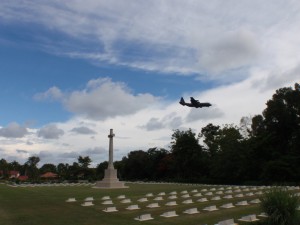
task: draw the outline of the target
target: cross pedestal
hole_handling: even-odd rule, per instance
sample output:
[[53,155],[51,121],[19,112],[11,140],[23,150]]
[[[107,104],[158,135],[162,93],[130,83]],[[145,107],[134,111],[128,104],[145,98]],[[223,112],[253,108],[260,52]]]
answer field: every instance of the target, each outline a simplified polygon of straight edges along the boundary
[[124,182],[120,182],[118,178],[117,177],[117,170],[114,168],[113,163],[113,137],[115,136],[113,133],[113,129],[110,129],[110,134],[108,135],[109,141],[109,156],[108,167],[105,171],[105,172],[103,180],[96,182],[95,188],[104,188],[108,189],[117,188],[128,188],[128,187],[124,185]]

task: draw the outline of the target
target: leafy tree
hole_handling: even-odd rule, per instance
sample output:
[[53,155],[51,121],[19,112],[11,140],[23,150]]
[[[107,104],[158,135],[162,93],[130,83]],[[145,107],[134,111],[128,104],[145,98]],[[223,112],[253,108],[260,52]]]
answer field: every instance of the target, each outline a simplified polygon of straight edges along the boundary
[[7,178],[8,174],[7,174],[9,169],[8,164],[6,160],[2,158],[0,161],[0,172],[1,170],[0,177],[2,177]]
[[128,155],[127,157],[123,157],[124,168],[122,172],[122,177],[129,180],[141,180],[148,179],[149,177],[148,171],[146,167],[149,162],[148,156],[147,152],[146,152],[142,150],[137,150],[135,151],[131,151]]
[[89,156],[85,156],[85,157],[80,156],[79,155],[78,160],[79,167],[86,169],[90,165],[92,161]]
[[43,165],[39,170],[41,174],[43,174],[47,172],[49,172],[56,173],[57,171],[57,169],[55,165],[53,164],[47,163]]
[[243,180],[244,174],[244,163],[246,162],[243,141],[243,137],[240,133],[238,128],[232,125],[226,125],[221,129],[219,131],[219,135],[215,141],[217,145],[218,151],[216,156],[212,162],[211,177],[216,178],[219,182],[226,183],[239,183]]
[[25,167],[26,175],[30,176],[29,177],[29,178],[34,179],[38,179],[39,177],[39,171],[37,167],[38,162],[39,164],[40,158],[36,156],[31,156],[31,158],[30,156],[24,166]]
[[201,133],[199,135],[200,138],[203,138],[203,141],[206,147],[205,148],[206,152],[207,150],[209,154],[209,157],[214,158],[219,150],[218,139],[219,139],[220,131],[220,126],[216,126],[210,123],[211,124],[209,124],[201,129]]
[[174,158],[176,165],[176,175],[178,179],[189,181],[196,181],[202,179],[206,172],[206,166],[204,160],[204,155],[202,147],[199,143],[199,138],[196,138],[196,134],[190,129],[186,131],[175,130],[172,136],[171,148],[171,152]]
[[165,174],[160,170],[163,162],[162,160],[168,153],[168,151],[164,149],[156,148],[149,148],[147,152],[148,158],[148,162],[145,166],[147,171],[148,176],[149,175],[148,179],[153,180],[159,180],[163,178]]
[[59,177],[64,180],[65,179],[69,179],[70,177],[70,167],[68,163],[64,164],[65,163],[59,163],[57,166],[57,172]]

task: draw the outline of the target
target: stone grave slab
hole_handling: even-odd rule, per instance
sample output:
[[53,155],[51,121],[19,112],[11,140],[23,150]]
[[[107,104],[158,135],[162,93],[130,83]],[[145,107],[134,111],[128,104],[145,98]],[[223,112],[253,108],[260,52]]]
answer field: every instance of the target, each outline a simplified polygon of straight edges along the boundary
[[198,202],[204,202],[208,201],[207,198],[201,198],[196,201]]
[[153,218],[152,219],[151,214],[143,214],[139,216],[133,219],[140,221],[143,221],[152,220]]
[[183,213],[188,214],[194,214],[199,213],[198,209],[196,208],[192,208],[188,209],[184,211],[183,212]]
[[257,220],[256,214],[252,214],[250,215],[244,216],[237,220],[245,222],[252,222],[260,220],[258,218]]
[[94,205],[92,201],[85,201],[85,202],[81,204],[81,206],[88,207],[89,206],[93,206]]
[[261,202],[259,199],[254,199],[250,201],[250,203],[255,204],[257,204]]
[[249,205],[247,201],[245,200],[243,201],[238,202],[237,201],[236,206],[244,206]]
[[101,203],[104,205],[106,205],[113,204],[112,200],[106,200]]
[[221,197],[219,196],[215,196],[210,199],[216,201],[217,200],[221,200]]
[[125,195],[120,195],[116,198],[119,199],[125,199],[126,198]]
[[193,200],[192,199],[188,199],[182,202],[184,204],[189,204],[193,203]]
[[148,205],[145,207],[152,208],[156,208],[160,207],[158,203],[152,203]]
[[110,200],[110,196],[105,196],[100,199],[102,200]]
[[149,200],[146,198],[141,198],[136,201],[140,202],[147,202]]
[[115,208],[117,207],[108,207],[103,210],[105,212],[114,212],[119,211]]
[[216,206],[217,205],[211,205],[213,206],[208,206],[203,209],[203,210],[208,211],[214,211],[218,210]]
[[173,206],[177,205],[176,201],[169,201],[171,202],[167,202],[166,205],[167,206]]
[[229,219],[221,221],[220,221],[216,224],[219,225],[236,225],[236,222],[235,224],[234,219]]
[[93,201],[95,199],[92,197],[88,197],[83,200],[85,201]]
[[123,203],[131,203],[131,199],[124,199],[119,202]]
[[76,199],[74,198],[70,198],[65,201],[67,202],[76,202]]
[[176,195],[172,195],[167,198],[169,199],[177,199],[177,196]]
[[173,217],[178,216],[176,213],[176,211],[169,211],[168,212],[164,212],[164,213],[160,215],[163,217]]
[[236,207],[232,204],[234,203],[228,203],[224,204],[221,206],[220,207],[227,209],[227,208],[231,208]]
[[138,205],[130,205],[125,209],[130,210],[135,210],[140,209]]

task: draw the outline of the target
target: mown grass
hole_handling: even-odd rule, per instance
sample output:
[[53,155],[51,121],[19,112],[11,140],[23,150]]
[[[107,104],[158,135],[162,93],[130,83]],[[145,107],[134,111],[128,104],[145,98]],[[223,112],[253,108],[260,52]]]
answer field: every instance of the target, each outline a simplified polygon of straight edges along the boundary
[[[154,201],[142,203],[136,202],[139,198],[144,197],[148,193],[152,193],[156,195],[161,192],[169,193],[172,191],[177,191],[180,197],[180,191],[187,190],[189,192],[194,189],[200,190],[204,187],[198,186],[193,186],[169,184],[127,184],[128,189],[114,189],[110,190],[96,189],[89,186],[59,187],[10,187],[0,183],[0,225],[96,225],[139,224],[152,225],[173,224],[177,225],[182,224],[198,225],[203,224],[214,224],[222,220],[232,218],[236,220],[242,216],[261,212],[258,204],[252,204],[248,206],[237,207],[230,209],[223,209],[213,212],[209,212],[203,211],[203,208],[210,205],[215,205],[219,206],[229,202],[235,203],[242,200],[250,200],[259,197],[257,196],[245,197],[226,200],[211,201],[203,203],[196,202],[193,196],[194,203],[190,204],[179,204],[176,206],[164,206],[167,201],[173,201],[164,197],[164,201],[158,201],[160,208],[151,209],[146,207],[149,203],[153,203]],[[115,207],[120,211],[112,213],[105,213],[102,210],[109,206],[101,204],[101,198],[108,195],[112,198]],[[135,217],[149,212],[155,219],[142,222],[134,220]],[[95,206],[89,207],[82,207],[81,204],[86,197],[94,197],[94,202]],[[179,216],[172,218],[164,218],[160,216],[163,212],[175,210]],[[184,210],[196,207],[201,213],[193,215],[182,214]],[[129,204],[121,203],[116,197],[123,194],[133,202]],[[131,204],[138,204],[141,209],[131,211],[124,209]],[[75,197],[78,202],[70,203],[64,202],[71,197]],[[181,202],[185,199],[177,198],[177,203]],[[205,188],[211,188],[206,186]]]

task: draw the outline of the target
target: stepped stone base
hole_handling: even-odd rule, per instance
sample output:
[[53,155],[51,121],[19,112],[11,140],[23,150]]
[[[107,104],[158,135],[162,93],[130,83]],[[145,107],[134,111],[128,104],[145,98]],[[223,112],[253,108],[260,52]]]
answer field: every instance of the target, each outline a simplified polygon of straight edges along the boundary
[[97,188],[112,189],[117,188],[127,188],[129,187],[125,186],[124,182],[119,181],[119,180],[117,177],[117,170],[113,168],[107,168],[105,171],[105,175],[103,179],[103,180],[96,182],[96,186],[95,184],[94,188]]

